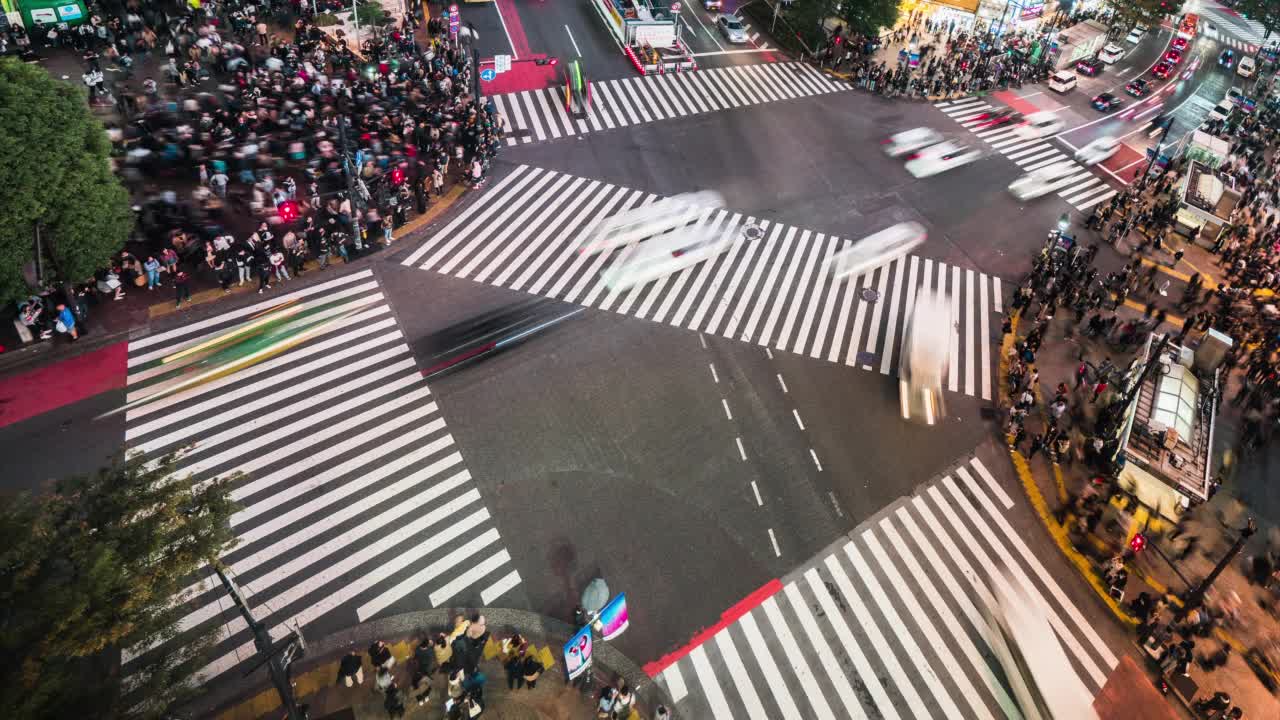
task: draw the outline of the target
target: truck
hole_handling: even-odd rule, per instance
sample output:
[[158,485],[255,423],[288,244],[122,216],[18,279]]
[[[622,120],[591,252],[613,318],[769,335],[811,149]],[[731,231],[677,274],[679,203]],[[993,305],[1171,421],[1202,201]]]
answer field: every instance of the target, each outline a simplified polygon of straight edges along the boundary
[[697,68],[696,60],[681,37],[683,26],[679,12],[680,6],[678,0],[589,0],[623,52],[642,75],[689,71]]
[[1101,23],[1091,20],[1087,20],[1057,33],[1050,47],[1050,53],[1055,71],[1074,67],[1078,61],[1096,56],[1107,45],[1109,28]]

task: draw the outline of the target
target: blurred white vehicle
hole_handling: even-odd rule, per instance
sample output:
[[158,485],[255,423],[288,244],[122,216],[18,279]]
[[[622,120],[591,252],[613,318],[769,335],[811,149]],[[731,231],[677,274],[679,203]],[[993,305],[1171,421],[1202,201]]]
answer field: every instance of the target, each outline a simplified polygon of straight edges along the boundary
[[1117,138],[1110,136],[1103,136],[1094,140],[1078,150],[1074,156],[1075,160],[1087,166],[1095,165],[1113,156],[1119,150],[1121,143]]
[[860,275],[906,255],[925,241],[927,233],[923,226],[914,222],[903,222],[880,231],[867,237],[828,259],[824,265],[836,280],[847,277]]
[[1098,55],[1098,59],[1109,65],[1113,64],[1123,57],[1125,50],[1117,45],[1113,43],[1106,45]]
[[930,128],[922,127],[897,133],[883,141],[886,153],[891,157],[897,157],[938,143],[944,140],[941,134]]
[[946,413],[942,392],[942,382],[949,365],[953,323],[951,302],[946,294],[923,287],[918,293],[908,317],[900,353],[899,382],[901,411],[904,419],[918,421],[931,426]]
[[1028,200],[1040,197],[1053,191],[1059,182],[1080,171],[1080,167],[1071,161],[1062,161],[1032,171],[1013,181],[1008,187],[1011,194],[1020,201]]
[[619,292],[674,273],[716,256],[728,249],[733,239],[732,234],[713,232],[704,224],[678,228],[672,232],[645,241],[628,249],[601,276],[603,283],[612,291]]
[[612,215],[605,219],[581,247],[580,252],[588,255],[633,243],[694,221],[705,209],[723,207],[724,199],[720,193],[713,191],[701,191],[673,196]]
[[922,149],[908,156],[905,169],[915,177],[920,178],[932,176],[953,168],[963,166],[981,157],[981,152],[953,141],[945,141]]
[[1020,125],[1016,130],[1017,136],[1028,140],[1043,137],[1060,131],[1065,127],[1065,123],[1053,112],[1041,111],[1026,116],[1024,124]]
[[1034,599],[1019,586],[1011,573],[997,569],[992,571],[992,593],[995,607],[985,608],[988,627],[988,644],[1008,678],[1013,697],[1024,718],[1041,718],[1045,720],[1099,720],[1093,705],[1093,696],[1074,670],[1050,623],[1043,601]]
[[1136,44],[1140,42],[1145,33],[1136,27],[1130,31],[1130,32],[1126,38],[1127,42],[1131,44]]

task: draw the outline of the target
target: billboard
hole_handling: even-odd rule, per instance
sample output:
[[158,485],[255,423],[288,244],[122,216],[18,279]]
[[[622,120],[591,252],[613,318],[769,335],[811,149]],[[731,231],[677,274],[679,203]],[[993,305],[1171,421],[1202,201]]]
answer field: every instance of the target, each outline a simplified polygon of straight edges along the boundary
[[564,646],[563,652],[568,679],[572,680],[589,668],[592,660],[592,628],[588,625],[579,630]]
[[598,627],[602,640],[608,641],[619,635],[626,630],[629,624],[629,617],[626,602],[625,593],[619,595],[601,610],[597,619]]

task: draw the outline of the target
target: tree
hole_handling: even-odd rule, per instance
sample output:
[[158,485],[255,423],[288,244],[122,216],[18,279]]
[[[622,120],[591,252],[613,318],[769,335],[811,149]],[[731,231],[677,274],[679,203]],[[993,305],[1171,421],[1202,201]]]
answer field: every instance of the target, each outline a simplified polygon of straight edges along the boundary
[[1182,10],[1182,0],[1112,0],[1110,5],[1114,9],[1118,25],[1127,28],[1139,23],[1152,27],[1158,24],[1167,16],[1178,15]]
[[878,36],[881,30],[894,27],[898,20],[900,8],[900,4],[895,0],[846,0],[841,5],[840,16],[854,30],[870,37]]
[[1235,7],[1245,18],[1258,22],[1263,26],[1265,32],[1264,39],[1280,30],[1280,3],[1275,0],[1239,0]]
[[[181,595],[194,573],[235,544],[228,520],[237,507],[230,497],[232,478],[202,482],[176,474],[180,453],[173,453],[152,462],[137,454],[117,461],[93,474],[60,481],[51,493],[21,496],[0,508],[0,648],[6,657],[0,681],[0,715],[7,718],[96,717],[158,717],[168,707],[193,693],[191,677],[216,638],[216,628],[189,642],[163,643],[177,634],[178,620],[185,614]],[[125,682],[117,659],[122,648],[145,647],[162,643],[132,663]]]
[[83,89],[52,77],[42,68],[8,57],[0,59],[0,164],[0,176],[5,179],[4,193],[0,193],[0,303],[24,297],[28,290],[22,269],[34,259],[34,235],[37,222],[41,228],[42,244],[58,281],[78,281],[89,277],[125,244],[133,224],[129,195],[113,173],[108,160],[110,144],[102,125],[90,112]]

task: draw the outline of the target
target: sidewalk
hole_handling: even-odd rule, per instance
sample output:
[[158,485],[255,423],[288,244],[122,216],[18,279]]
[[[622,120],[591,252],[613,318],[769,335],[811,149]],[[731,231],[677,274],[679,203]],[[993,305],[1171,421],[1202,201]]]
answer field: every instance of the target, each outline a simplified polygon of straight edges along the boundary
[[[1075,463],[1058,464],[1042,454],[1029,460],[1018,450],[1010,450],[1011,459],[1033,506],[1060,549],[1121,623],[1137,628],[1138,622],[1126,604],[1145,591],[1152,599],[1168,595],[1171,609],[1177,613],[1182,602],[1175,597],[1206,576],[1235,539],[1246,515],[1230,482],[1208,503],[1192,511],[1184,533],[1172,541],[1167,535],[1174,529],[1143,505],[1127,503],[1122,493],[1113,499],[1092,531],[1081,535],[1068,515],[1060,520],[1057,512],[1082,492],[1094,475],[1073,450]],[[1175,692],[1187,693],[1187,703],[1223,690],[1248,711],[1246,717],[1280,717],[1280,705],[1272,691],[1280,676],[1259,657],[1269,654],[1275,660],[1280,630],[1278,596],[1249,581],[1242,569],[1250,557],[1263,551],[1274,528],[1262,527],[1237,558],[1215,581],[1204,606],[1216,612],[1228,612],[1234,618],[1216,624],[1212,631],[1193,638],[1196,644],[1189,682],[1170,676]],[[1106,355],[1122,368],[1130,360],[1100,342],[1080,338],[1062,339],[1070,311],[1062,310],[1050,329],[1035,364],[1041,375],[1037,396],[1052,395],[1059,382],[1072,386],[1074,372],[1082,354],[1096,364]],[[1148,546],[1128,562],[1129,579],[1120,602],[1111,596],[1103,578],[1103,564],[1128,547],[1129,540],[1140,531],[1148,540]],[[1097,408],[1080,395],[1073,395],[1072,404],[1083,411],[1072,420],[1072,428],[1090,427]],[[1005,338],[1000,367],[1001,399],[1008,398],[1007,379],[1008,352],[1018,335],[1016,329]],[[1227,647],[1226,664],[1208,670],[1200,661],[1215,655]],[[1230,409],[1224,405],[1220,423],[1231,425]],[[1028,434],[1038,431],[1038,422],[1028,420]],[[1147,664],[1149,675],[1159,674],[1153,660]],[[1073,437],[1073,448],[1083,445]],[[1198,539],[1188,548],[1190,537]]]
[[[569,625],[541,615],[509,609],[459,610],[438,609],[389,617],[357,625],[321,639],[308,638],[306,656],[294,664],[292,675],[297,699],[308,706],[310,718],[386,719],[382,693],[375,691],[373,669],[365,651],[376,639],[386,641],[395,659],[393,675],[401,691],[411,687],[414,648],[423,636],[451,630],[454,616],[481,612],[491,633],[478,670],[486,676],[483,717],[508,720],[594,720],[599,689],[623,677],[635,691],[638,700],[627,720],[648,720],[658,704],[667,702],[639,667],[597,638],[594,647],[593,684],[586,694],[566,683],[560,650],[573,632]],[[259,670],[230,689],[222,686],[182,708],[191,716],[235,720],[254,720],[281,717],[283,712],[278,695],[268,681],[265,670]],[[534,689],[508,690],[506,673],[499,660],[501,641],[518,631],[530,644],[529,652],[547,668]],[[439,673],[433,674],[430,700],[421,708],[412,697],[406,697],[404,717],[413,720],[434,720],[445,717],[443,704],[448,695],[446,678]],[[364,684],[347,688],[337,679],[340,657],[353,650],[363,655]]]

